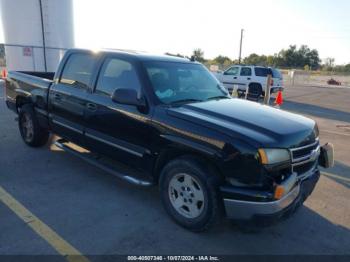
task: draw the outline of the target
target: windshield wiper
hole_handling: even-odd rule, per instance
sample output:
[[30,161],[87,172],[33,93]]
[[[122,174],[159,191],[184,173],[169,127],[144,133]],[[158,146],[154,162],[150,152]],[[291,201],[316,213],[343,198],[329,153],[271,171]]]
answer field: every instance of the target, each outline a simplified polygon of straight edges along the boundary
[[207,100],[222,99],[228,99],[229,97],[228,96],[220,95],[221,96],[216,96],[208,98]]
[[189,98],[191,99],[183,99],[174,101],[169,104],[173,105],[185,103],[197,102],[201,102],[204,101],[199,99],[195,99]]

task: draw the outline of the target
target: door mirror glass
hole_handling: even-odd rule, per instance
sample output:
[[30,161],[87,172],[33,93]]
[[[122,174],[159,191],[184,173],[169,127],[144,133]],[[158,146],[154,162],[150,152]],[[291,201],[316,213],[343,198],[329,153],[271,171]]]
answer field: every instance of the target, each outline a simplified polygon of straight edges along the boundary
[[114,102],[121,104],[139,106],[145,106],[145,102],[144,99],[138,97],[137,91],[135,89],[119,88],[113,92],[112,97],[111,97]]

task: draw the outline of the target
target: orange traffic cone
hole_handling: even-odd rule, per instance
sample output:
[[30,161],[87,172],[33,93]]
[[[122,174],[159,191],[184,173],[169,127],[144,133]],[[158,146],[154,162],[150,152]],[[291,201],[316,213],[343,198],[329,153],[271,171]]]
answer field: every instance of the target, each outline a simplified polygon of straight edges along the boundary
[[277,107],[279,107],[283,104],[283,100],[282,91],[278,91],[278,93],[274,103]]
[[7,76],[7,72],[6,69],[3,69],[2,72],[2,76],[1,76],[4,80]]

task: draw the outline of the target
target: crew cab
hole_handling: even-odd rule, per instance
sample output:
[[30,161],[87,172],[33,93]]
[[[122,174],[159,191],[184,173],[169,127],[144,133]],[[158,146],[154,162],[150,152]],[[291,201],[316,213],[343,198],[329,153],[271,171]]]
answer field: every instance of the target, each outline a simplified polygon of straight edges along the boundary
[[213,75],[200,63],[176,57],[147,55],[143,53],[112,50],[93,51],[77,49],[67,50],[56,73],[10,71],[6,80],[6,105],[18,114],[18,123],[20,134],[27,145],[37,147],[45,145],[51,133],[60,137],[55,143],[58,147],[83,159],[128,182],[142,186],[158,185],[161,199],[168,214],[180,225],[194,231],[201,231],[210,227],[224,215],[237,221],[247,221],[262,224],[270,223],[288,215],[304,202],[314,189],[320,175],[319,166],[330,167],[333,162],[333,147],[329,144],[320,146],[318,126],[313,120],[278,109],[252,102],[230,97],[227,91]]
[[265,92],[267,83],[267,76],[270,75],[272,76],[271,93],[274,93],[280,90],[283,90],[283,79],[281,73],[277,69],[273,68],[269,68],[260,66],[244,65],[232,65],[224,71],[220,72],[214,73],[214,75],[227,89],[231,93],[235,85],[237,86],[239,91],[246,91],[247,87],[260,87],[263,93]]

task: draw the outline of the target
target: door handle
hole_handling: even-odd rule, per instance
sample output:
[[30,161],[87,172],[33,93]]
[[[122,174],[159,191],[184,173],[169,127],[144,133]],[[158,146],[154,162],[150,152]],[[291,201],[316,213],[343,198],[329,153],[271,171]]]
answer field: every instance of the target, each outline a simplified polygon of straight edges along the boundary
[[237,77],[233,77],[233,79],[237,79]]
[[54,95],[54,99],[57,100],[61,100],[62,98],[62,96],[60,94],[56,93]]
[[248,76],[247,80],[251,80],[250,76],[249,78]]
[[86,106],[88,110],[92,111],[96,111],[97,109],[97,105],[93,103],[87,103]]

